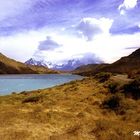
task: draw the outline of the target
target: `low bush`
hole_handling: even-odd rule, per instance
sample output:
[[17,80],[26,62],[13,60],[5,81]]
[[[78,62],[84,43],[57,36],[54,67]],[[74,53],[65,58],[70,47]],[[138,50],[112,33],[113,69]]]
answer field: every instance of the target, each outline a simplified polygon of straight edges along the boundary
[[118,83],[112,82],[113,83],[109,83],[108,88],[111,93],[116,93],[118,90]]
[[125,94],[125,96],[129,97],[133,97],[131,98],[138,100],[136,99],[140,99],[140,78],[138,78],[134,80],[123,86],[123,90]]
[[34,103],[38,102],[43,98],[40,96],[31,96],[29,97],[28,97],[24,99],[23,99],[22,103]]
[[114,96],[111,96],[104,100],[102,104],[103,108],[107,108],[113,110],[115,110],[119,108],[121,104],[121,97],[117,95],[112,95]]
[[95,77],[98,81],[99,79],[99,82],[104,82],[108,80],[109,80],[109,79],[111,75],[111,73],[106,72],[102,72],[97,74],[96,73]]

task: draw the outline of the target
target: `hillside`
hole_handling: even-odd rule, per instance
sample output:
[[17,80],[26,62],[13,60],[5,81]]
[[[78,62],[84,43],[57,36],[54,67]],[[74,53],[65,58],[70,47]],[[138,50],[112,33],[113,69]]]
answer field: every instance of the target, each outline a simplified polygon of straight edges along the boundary
[[59,71],[53,70],[48,68],[45,66],[46,67],[42,66],[27,66],[30,68],[34,71],[40,74],[53,74],[62,73]]
[[131,75],[133,75],[140,74],[140,49],[138,49],[131,54],[129,56],[123,57],[117,61],[111,64],[100,64],[96,65],[94,64],[82,66],[78,68],[71,72],[73,73],[83,75],[89,76],[90,75],[94,75],[96,73],[101,72],[105,72],[120,73],[120,74],[125,73]]
[[98,71],[101,71],[99,70],[109,65],[107,64],[87,64],[89,65],[84,65],[77,68],[73,71],[72,72],[73,74],[77,74],[81,75],[85,76],[84,75],[88,76],[96,74]]
[[[24,91],[20,93],[14,93],[10,95],[0,96],[0,125],[1,123],[0,132],[0,138],[3,140],[48,140],[116,140],[138,140],[139,136],[134,135],[134,132],[140,130],[140,113],[139,109],[140,103],[140,79],[131,79],[124,75],[120,74],[115,76],[108,73],[100,73],[92,77],[87,77],[81,80],[72,81],[59,86],[56,86],[52,88],[35,90],[36,91]],[[102,64],[100,65],[89,65],[77,68],[75,71],[84,75],[89,75],[111,66],[107,64]],[[42,67],[42,71],[39,67],[33,66],[31,67],[15,61],[8,58],[2,55],[1,61],[7,60],[6,65],[8,62],[10,66],[14,65],[17,69],[21,67],[27,68],[33,71],[37,70],[44,73],[44,67]],[[132,59],[138,59],[139,55],[137,52],[127,56]]]
[[129,56],[123,57],[119,60],[108,66],[102,69],[103,71],[107,71],[117,73],[125,73],[129,74],[131,73],[140,71],[140,49],[138,49],[131,54]]
[[52,70],[49,69],[45,67],[29,66],[20,62],[14,60],[7,57],[1,53],[0,54],[0,74],[31,74],[46,73],[57,73],[56,71]]
[[[75,81],[52,88],[46,89],[27,92],[23,92],[18,94],[14,94],[6,96],[0,96],[0,125],[1,123],[0,132],[0,136],[1,140],[139,140],[139,136],[134,136],[134,131],[140,131],[140,110],[139,112],[140,101],[132,98],[131,97],[129,92],[129,97],[125,97],[123,92],[118,89],[120,85],[115,90],[108,85],[114,85],[116,81],[120,82],[120,78],[112,77],[104,83],[101,83],[97,80],[93,78],[86,78],[79,81]],[[113,84],[111,79],[116,80]],[[123,81],[124,85],[127,81]]]

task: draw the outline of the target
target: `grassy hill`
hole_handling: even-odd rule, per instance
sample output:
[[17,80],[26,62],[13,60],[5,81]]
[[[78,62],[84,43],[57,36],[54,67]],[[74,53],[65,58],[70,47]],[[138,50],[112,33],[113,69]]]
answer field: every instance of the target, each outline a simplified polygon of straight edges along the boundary
[[83,75],[90,76],[88,75],[93,75],[99,72],[108,72],[124,74],[128,74],[132,76],[135,75],[140,74],[140,49],[139,49],[135,51],[131,54],[129,56],[123,57],[119,60],[111,64],[92,64],[84,66],[82,66],[74,70],[72,73]]
[[[89,65],[80,67],[75,70],[78,74],[85,75],[94,75],[94,76],[83,78],[85,79],[73,81],[62,85],[51,88],[39,90],[31,91],[28,92],[24,91],[20,93],[14,93],[10,95],[4,96],[0,96],[0,139],[5,140],[139,140],[139,136],[134,136],[134,131],[140,131],[140,112],[139,108],[140,104],[140,78],[134,79],[128,78],[128,76],[120,74],[114,75],[110,73],[102,71],[109,71],[117,73],[128,73],[133,72],[139,70],[139,49],[127,57],[125,57],[110,65],[106,64],[96,65]],[[0,66],[2,73],[12,73],[17,72],[21,73],[24,69],[27,72],[31,72],[44,73],[44,67],[29,66],[8,58],[1,54],[0,56],[1,58],[0,60],[2,68]],[[45,72],[49,72],[47,68]],[[101,71],[103,73],[97,73]]]
[[89,65],[84,65],[77,68],[73,71],[72,72],[73,74],[77,74],[85,76],[90,76],[95,74],[99,72],[100,70],[101,69],[109,65],[110,64],[87,64]]
[[0,74],[31,74],[46,73],[57,73],[57,71],[51,70],[45,67],[30,66],[26,65],[25,64],[14,60],[9,58],[4,55],[0,53]]
[[128,74],[134,72],[140,71],[140,49],[138,49],[131,54],[129,56],[123,57],[119,60],[108,66],[102,69],[105,71],[113,72],[118,73],[126,73]]
[[134,96],[127,96],[124,91],[122,91],[123,86],[131,81],[124,76],[121,76],[121,79],[124,79],[122,83],[117,85],[114,91],[114,85],[116,85],[116,82],[120,82],[120,74],[117,78],[113,76],[109,79],[103,83],[99,82],[99,79],[93,78],[94,77],[84,79],[79,81],[73,81],[67,84],[62,85],[47,89],[28,92],[23,92],[18,94],[14,94],[0,97],[0,125],[1,123],[0,132],[0,139],[5,140],[71,140],[139,140],[139,136],[134,136],[133,131],[140,131],[140,110],[139,112],[140,101],[132,98]]

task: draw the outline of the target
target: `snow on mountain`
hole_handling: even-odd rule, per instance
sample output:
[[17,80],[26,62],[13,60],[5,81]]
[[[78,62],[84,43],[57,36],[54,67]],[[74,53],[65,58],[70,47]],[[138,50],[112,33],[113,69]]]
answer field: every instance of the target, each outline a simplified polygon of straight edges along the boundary
[[37,60],[33,58],[31,58],[24,63],[28,65],[42,66],[46,67],[51,68],[51,65],[53,65],[49,62],[44,61],[46,60]]
[[87,60],[81,59],[74,59],[68,60],[60,64],[57,64],[53,63],[43,60],[37,60],[33,58],[29,59],[29,60],[25,62],[25,64],[32,65],[43,66],[56,70],[65,70],[63,71],[73,70],[82,65],[91,64],[96,64],[101,63],[101,61],[97,61],[92,59],[87,59],[89,60],[85,59]]

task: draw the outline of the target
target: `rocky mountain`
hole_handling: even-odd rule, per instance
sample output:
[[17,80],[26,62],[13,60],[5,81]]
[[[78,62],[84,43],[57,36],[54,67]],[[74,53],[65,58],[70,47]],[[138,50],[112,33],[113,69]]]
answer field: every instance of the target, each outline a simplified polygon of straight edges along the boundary
[[140,49],[137,49],[137,50],[133,52],[133,53],[128,56],[123,57],[117,61],[111,64],[100,64],[96,65],[94,64],[81,66],[76,69],[73,71],[71,72],[75,74],[86,75],[94,75],[96,73],[100,72],[104,72],[121,73],[125,73],[131,75],[135,75],[140,73]]
[[20,62],[14,60],[7,57],[1,53],[0,54],[0,74],[31,74],[46,73],[57,73],[57,71],[51,70],[49,68],[41,66],[30,66]]
[[32,58],[28,60],[24,63],[28,65],[39,66],[43,66],[48,67],[55,70],[66,71],[70,71],[75,69],[80,66],[87,64],[95,63],[94,64],[100,63],[100,61],[96,61],[92,59],[88,60],[84,61],[86,60],[80,59],[73,59],[66,61],[61,64],[55,64],[54,62],[54,64],[50,62],[48,62],[44,60],[39,60]]
[[58,64],[53,65],[53,69],[65,71],[69,71],[74,69],[84,64],[79,60],[71,59],[73,60],[68,60],[68,61],[62,64],[56,65]]
[[48,63],[43,60],[37,60],[33,58],[31,58],[25,62],[25,64],[30,65],[37,66],[41,66],[48,67],[49,64],[46,64]]

